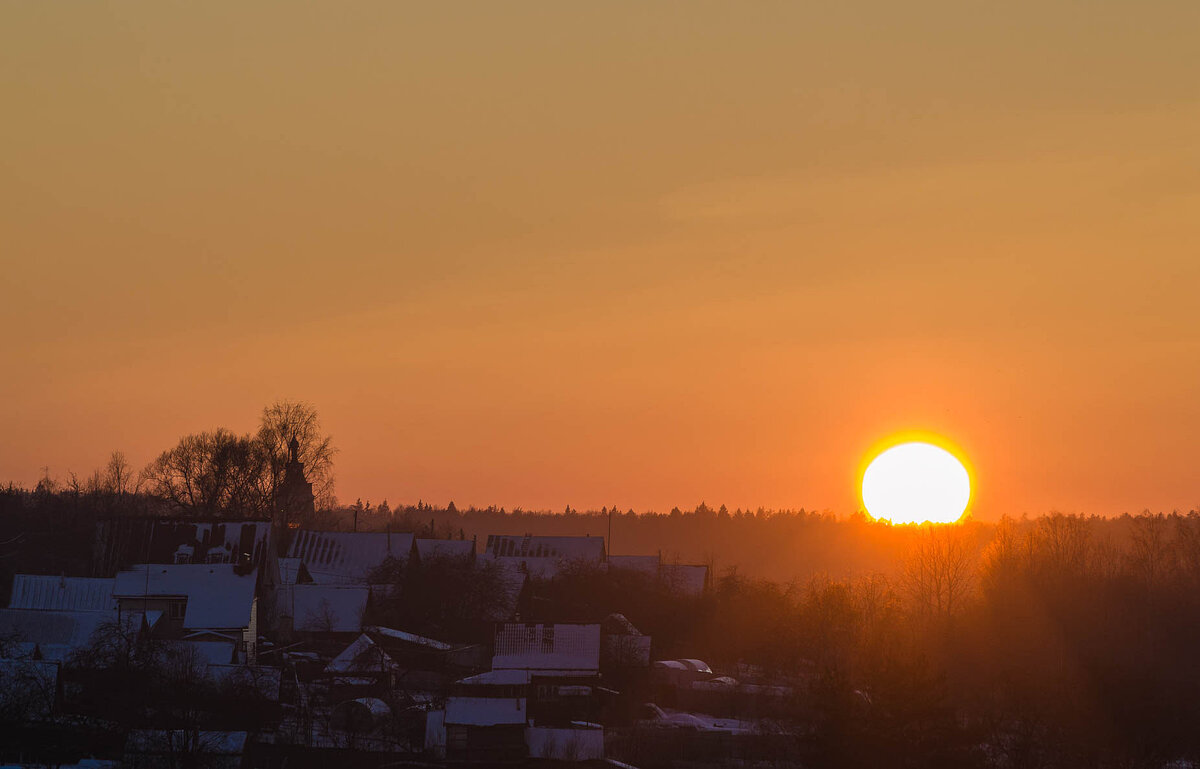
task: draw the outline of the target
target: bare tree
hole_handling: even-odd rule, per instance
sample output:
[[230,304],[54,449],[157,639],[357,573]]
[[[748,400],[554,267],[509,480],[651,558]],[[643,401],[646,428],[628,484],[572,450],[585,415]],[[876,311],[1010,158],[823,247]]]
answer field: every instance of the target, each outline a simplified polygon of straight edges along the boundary
[[334,491],[333,458],[336,452],[330,437],[323,434],[317,412],[310,404],[297,401],[279,400],[263,409],[257,439],[264,450],[268,465],[268,486],[273,495],[282,483],[289,456],[289,444],[293,438],[299,443],[299,461],[303,463],[306,478],[312,485],[318,508],[329,508],[335,504]]
[[175,447],[164,452],[145,469],[143,478],[151,491],[184,512],[201,516],[223,517],[269,515],[271,508],[271,494],[265,483],[267,458],[258,441],[250,436],[237,436],[225,429],[184,436]]
[[102,484],[104,491],[121,496],[138,491],[138,480],[133,471],[123,452],[114,449],[104,471]]
[[967,532],[962,526],[939,526],[929,525],[918,535],[918,540],[904,564],[903,585],[919,612],[928,616],[950,617],[957,611],[971,591],[976,556]]

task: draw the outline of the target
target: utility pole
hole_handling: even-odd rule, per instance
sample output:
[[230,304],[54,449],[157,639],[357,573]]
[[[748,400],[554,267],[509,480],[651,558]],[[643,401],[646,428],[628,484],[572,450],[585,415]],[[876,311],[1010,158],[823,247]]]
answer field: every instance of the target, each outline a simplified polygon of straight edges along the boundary
[[610,556],[612,553],[612,527],[613,513],[615,509],[615,506],[609,510],[608,517],[608,538],[607,551]]

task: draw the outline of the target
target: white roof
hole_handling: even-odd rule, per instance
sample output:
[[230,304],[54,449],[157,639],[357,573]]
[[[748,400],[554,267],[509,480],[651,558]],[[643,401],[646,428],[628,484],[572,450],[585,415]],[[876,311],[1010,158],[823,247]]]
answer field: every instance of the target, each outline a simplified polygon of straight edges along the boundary
[[[284,606],[282,610],[293,617],[293,627],[298,630],[318,632],[359,632],[362,627],[362,618],[367,602],[369,591],[367,586],[308,584],[298,584],[289,587],[291,595],[290,606]],[[285,601],[287,593],[282,593]]]
[[13,633],[23,642],[22,651],[29,654],[36,644],[45,658],[63,660],[72,651],[88,646],[95,631],[105,622],[116,622],[117,612],[32,610],[26,609],[0,609],[0,634]]
[[117,574],[114,594],[120,598],[163,597],[183,597],[187,599],[183,627],[187,629],[223,629],[244,628],[249,625],[255,593],[256,580],[253,572],[238,575],[233,564],[180,564],[176,565],[139,565]]
[[495,650],[492,669],[523,669],[535,671],[569,670],[574,671],[596,671],[599,667],[601,633],[599,624],[538,624],[510,623],[499,626],[495,639]]
[[499,698],[451,696],[447,699],[445,724],[488,726],[495,725],[524,725],[526,721],[526,699],[509,697]]
[[350,582],[364,583],[371,571],[379,566],[389,557],[406,562],[413,545],[414,535],[410,533],[366,532],[333,532],[297,530],[286,556],[302,560],[315,582],[322,583]]
[[420,645],[442,651],[448,651],[454,648],[451,644],[404,631],[378,626],[370,626],[364,629],[379,635],[413,644]]
[[17,574],[13,579],[9,608],[18,609],[82,611],[109,611],[117,608],[113,593],[115,579],[48,576]]
[[325,672],[339,674],[366,673],[379,673],[396,670],[398,666],[374,640],[364,633],[358,637],[326,666]]

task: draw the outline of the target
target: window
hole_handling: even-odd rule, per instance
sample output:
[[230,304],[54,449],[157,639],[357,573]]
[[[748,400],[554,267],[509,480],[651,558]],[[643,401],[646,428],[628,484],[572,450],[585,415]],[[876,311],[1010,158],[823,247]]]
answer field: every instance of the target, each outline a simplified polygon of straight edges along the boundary
[[180,601],[171,601],[168,606],[168,617],[172,620],[181,620],[185,617],[186,600]]

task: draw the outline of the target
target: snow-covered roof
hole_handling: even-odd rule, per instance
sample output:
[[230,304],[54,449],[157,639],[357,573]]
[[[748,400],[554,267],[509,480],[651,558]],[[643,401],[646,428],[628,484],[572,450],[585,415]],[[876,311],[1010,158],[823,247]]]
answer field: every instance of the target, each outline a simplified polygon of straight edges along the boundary
[[509,697],[499,698],[451,696],[447,699],[445,721],[449,725],[470,725],[481,726],[526,724],[526,713],[526,699]]
[[188,564],[166,565],[137,565],[129,570],[118,573],[114,593],[119,598],[164,597],[181,597],[187,599],[183,624],[184,629],[224,629],[243,628],[249,625],[255,593],[256,582],[254,573],[238,574],[233,564]]
[[400,630],[377,626],[368,626],[365,630],[388,639],[397,640],[441,651],[448,651],[452,649],[452,644]]
[[499,626],[495,638],[495,650],[492,669],[521,669],[537,671],[595,671],[599,669],[600,646],[600,624],[536,624],[510,623]]
[[116,609],[116,602],[113,597],[114,579],[49,576],[18,574],[13,577],[9,608],[39,610],[92,611],[109,611]]
[[26,609],[0,609],[0,634],[13,633],[23,645],[21,649],[23,653],[30,653],[36,644],[45,658],[62,660],[71,652],[88,646],[96,630],[105,622],[117,620],[117,612],[32,610]]
[[288,550],[287,557],[301,559],[316,583],[365,583],[370,572],[390,557],[406,563],[413,545],[414,535],[410,533],[368,532],[333,532],[298,530],[295,535]]
[[325,672],[335,674],[378,673],[398,670],[398,664],[388,656],[386,651],[369,636],[364,634],[358,637],[329,663],[325,668]]
[[565,560],[578,560],[599,563],[604,559],[604,537],[577,536],[489,535],[486,546],[486,552],[493,557],[542,558]]
[[299,584],[291,586],[280,594],[286,602],[290,596],[290,605],[285,604],[282,608],[283,613],[293,616],[293,625],[296,630],[318,632],[357,632],[361,630],[363,613],[366,607],[369,591],[368,586],[312,584]]
[[416,538],[416,550],[420,559],[425,560],[440,558],[469,558],[475,553],[475,542],[471,540],[456,540]]

